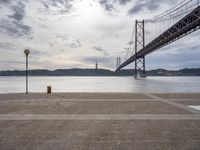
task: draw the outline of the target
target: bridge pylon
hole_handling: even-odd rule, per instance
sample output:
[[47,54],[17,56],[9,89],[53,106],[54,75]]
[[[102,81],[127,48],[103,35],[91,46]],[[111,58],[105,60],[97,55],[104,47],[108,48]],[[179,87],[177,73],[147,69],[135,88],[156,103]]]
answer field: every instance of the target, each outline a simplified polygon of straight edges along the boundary
[[137,55],[138,51],[145,47],[145,31],[144,20],[140,21],[136,20],[135,25],[135,54],[136,58],[135,63],[135,77],[137,77],[139,73],[140,77],[146,77],[145,62],[145,56],[141,57],[138,57]]

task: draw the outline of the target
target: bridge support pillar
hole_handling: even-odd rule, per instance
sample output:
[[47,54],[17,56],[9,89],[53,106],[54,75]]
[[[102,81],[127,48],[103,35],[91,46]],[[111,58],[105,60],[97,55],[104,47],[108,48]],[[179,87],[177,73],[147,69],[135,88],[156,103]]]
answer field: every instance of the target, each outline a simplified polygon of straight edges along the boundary
[[137,79],[138,75],[143,78],[146,77],[145,62],[145,56],[141,57],[137,57],[137,55],[138,51],[142,49],[143,47],[144,49],[145,43],[145,34],[144,21],[145,20],[141,21],[136,20],[135,27],[135,54],[136,58],[135,65],[135,76]]

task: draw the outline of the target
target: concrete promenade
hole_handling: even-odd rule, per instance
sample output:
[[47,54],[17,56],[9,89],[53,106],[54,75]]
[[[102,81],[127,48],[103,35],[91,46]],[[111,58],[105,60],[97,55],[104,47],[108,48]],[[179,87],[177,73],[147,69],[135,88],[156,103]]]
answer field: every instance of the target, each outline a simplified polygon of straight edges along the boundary
[[32,94],[0,94],[0,150],[200,150],[200,110],[188,106],[200,106],[200,93],[159,94],[147,93],[57,93],[48,95],[43,93],[36,93]]

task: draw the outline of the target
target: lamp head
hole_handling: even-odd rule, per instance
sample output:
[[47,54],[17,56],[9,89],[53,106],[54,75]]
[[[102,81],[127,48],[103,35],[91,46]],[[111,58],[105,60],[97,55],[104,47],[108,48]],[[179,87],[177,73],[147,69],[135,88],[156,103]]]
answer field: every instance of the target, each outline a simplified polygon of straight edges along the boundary
[[29,49],[25,49],[24,51],[25,55],[29,55],[30,54],[30,50]]

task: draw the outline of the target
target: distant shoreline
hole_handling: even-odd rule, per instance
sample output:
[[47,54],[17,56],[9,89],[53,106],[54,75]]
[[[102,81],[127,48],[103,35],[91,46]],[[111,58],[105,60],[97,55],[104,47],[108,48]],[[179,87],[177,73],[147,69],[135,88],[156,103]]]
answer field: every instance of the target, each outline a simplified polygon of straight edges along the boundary
[[[102,69],[81,69],[77,68],[75,69],[58,69],[53,71],[47,70],[29,70],[29,76],[52,76],[132,76],[134,75],[134,71],[133,69],[121,70],[119,72],[115,72],[110,70]],[[159,69],[146,71],[146,75],[149,76],[200,76],[200,68],[186,68],[184,69],[177,70],[173,70]],[[25,76],[25,71],[23,70],[15,70],[9,71],[0,71],[0,76]]]
[[[37,75],[38,76],[34,75],[35,76],[29,75],[29,77],[36,77],[40,78],[51,77],[78,77],[76,78],[81,77],[79,78],[84,77],[96,77],[96,78],[100,77],[98,78],[103,77],[101,78],[106,77],[104,78],[111,77],[117,77],[115,78],[120,77],[134,77],[134,75],[126,76],[88,76],[90,75],[86,76],[50,76],[46,75],[45,77],[45,75],[41,76]],[[157,76],[153,76],[147,75],[146,78],[151,77],[200,77],[200,76],[188,76],[184,75],[180,76],[166,76],[168,75],[164,76],[158,75]],[[26,77],[24,76],[16,76],[12,75],[14,76],[0,76],[1,77],[9,77],[7,78],[12,77]]]

